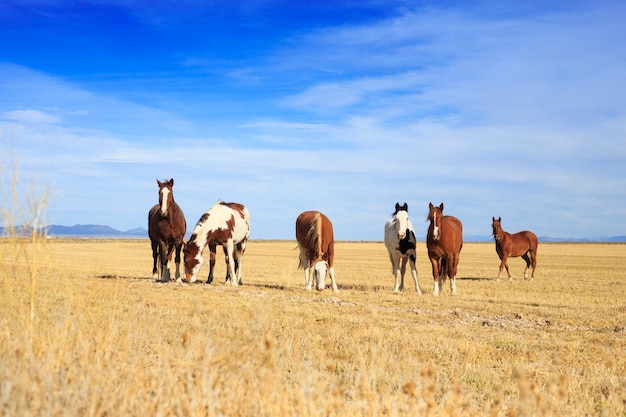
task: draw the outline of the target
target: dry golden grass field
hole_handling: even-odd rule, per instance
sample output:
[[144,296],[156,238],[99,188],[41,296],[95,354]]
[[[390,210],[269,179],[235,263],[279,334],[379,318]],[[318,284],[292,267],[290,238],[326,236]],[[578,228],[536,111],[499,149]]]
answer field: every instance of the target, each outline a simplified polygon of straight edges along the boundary
[[[424,243],[418,246],[418,274],[424,296],[418,296],[409,277],[403,293],[392,293],[393,277],[383,243],[337,242],[335,267],[339,291],[305,292],[295,241],[251,241],[243,263],[243,287],[222,284],[225,271],[223,256],[218,256],[216,284],[156,283],[151,277],[152,264],[149,240],[36,240],[3,240],[0,244],[0,416],[399,416],[403,415],[514,416],[626,416],[626,244],[540,244],[536,280],[524,281],[521,257],[509,260],[514,279],[496,282],[499,263],[493,244],[466,243],[461,254],[456,296],[452,296],[447,282],[440,297],[432,296],[432,279]],[[200,276],[209,272],[206,263]]]

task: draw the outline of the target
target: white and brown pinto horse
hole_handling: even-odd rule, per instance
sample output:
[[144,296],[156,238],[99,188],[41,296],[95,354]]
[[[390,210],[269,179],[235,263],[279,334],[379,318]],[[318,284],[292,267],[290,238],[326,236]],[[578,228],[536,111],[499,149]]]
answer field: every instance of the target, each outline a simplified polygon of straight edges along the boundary
[[310,290],[315,279],[315,288],[320,291],[324,289],[327,272],[330,277],[332,286],[334,292],[338,291],[335,279],[334,270],[334,237],[332,223],[325,215],[317,211],[305,211],[299,215],[296,221],[296,238],[300,252],[299,267],[304,269],[305,273],[305,289]]
[[536,261],[538,242],[538,238],[533,232],[527,231],[523,231],[512,234],[504,231],[501,226],[501,217],[498,218],[492,217],[492,230],[496,246],[496,251],[501,261],[499,268],[498,281],[505,267],[510,281],[512,278],[507,261],[508,257],[517,257],[521,256],[526,262],[526,266],[524,270],[524,279],[528,281],[528,269],[532,266],[531,280],[535,278]]
[[418,283],[418,276],[415,264],[416,260],[416,240],[414,228],[409,218],[408,211],[408,206],[406,202],[402,206],[397,202],[395,206],[395,211],[392,216],[385,224],[385,231],[384,242],[388,252],[395,281],[394,284],[394,292],[404,291],[404,279],[407,263],[409,263],[412,277],[415,283],[416,290],[419,294],[423,294]]
[[443,215],[444,204],[442,203],[437,207],[429,202],[429,214],[427,218],[430,222],[426,238],[427,249],[429,258],[431,262],[434,281],[433,295],[438,295],[442,289],[443,282],[447,276],[450,280],[450,284],[452,293],[456,294],[456,277],[460,254],[463,245],[462,230],[462,223],[455,216]]
[[153,278],[158,279],[162,282],[166,282],[170,280],[170,273],[168,264],[171,260],[172,252],[176,251],[175,261],[176,265],[176,278],[180,279],[180,263],[181,259],[180,254],[184,241],[184,236],[186,232],[186,221],[182,210],[174,200],[173,192],[174,180],[170,179],[169,181],[163,182],[156,180],[159,187],[159,204],[154,205],[150,210],[148,214],[148,232],[151,242],[153,257]]
[[205,247],[209,246],[211,253],[210,271],[207,283],[211,283],[213,279],[213,270],[215,262],[215,252],[217,244],[223,246],[227,264],[227,275],[230,279],[231,285],[236,286],[242,284],[242,262],[250,232],[250,216],[246,207],[238,203],[229,203],[219,201],[201,216],[193,230],[190,239],[185,245],[184,249],[185,277],[187,282],[195,282],[199,271],[203,263],[203,252]]

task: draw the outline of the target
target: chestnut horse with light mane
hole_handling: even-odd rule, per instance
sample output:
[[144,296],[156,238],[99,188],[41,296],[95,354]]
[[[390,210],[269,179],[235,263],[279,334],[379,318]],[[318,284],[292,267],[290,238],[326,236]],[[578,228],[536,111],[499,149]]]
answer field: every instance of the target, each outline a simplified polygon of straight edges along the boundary
[[327,272],[330,277],[332,287],[334,292],[338,292],[334,274],[334,237],[332,223],[325,215],[317,211],[305,211],[299,215],[296,221],[296,238],[300,252],[299,267],[304,269],[305,273],[305,290],[310,291],[314,278],[316,289],[320,291],[324,289]]
[[531,281],[535,275],[538,238],[534,233],[529,231],[523,231],[512,234],[504,231],[501,226],[501,217],[498,218],[492,217],[492,230],[496,247],[496,251],[501,261],[498,276],[498,281],[505,267],[510,281],[512,280],[507,261],[509,257],[521,257],[525,260],[526,264],[524,271],[524,279],[528,281],[528,269],[532,266]]
[[444,204],[442,203],[438,207],[429,202],[429,213],[427,218],[430,222],[427,234],[426,240],[428,255],[432,265],[434,284],[433,295],[438,295],[442,289],[443,282],[447,276],[450,280],[450,284],[452,293],[456,294],[456,277],[460,254],[463,245],[462,230],[462,223],[455,216],[443,215]]
[[[153,278],[165,282],[170,281],[170,272],[168,266],[174,250],[176,251],[175,259],[176,269],[176,279],[180,279],[180,267],[181,257],[180,255],[186,231],[186,220],[182,210],[174,200],[173,192],[174,180],[162,182],[157,179],[157,183],[159,187],[159,204],[154,205],[150,210],[148,214],[148,232],[151,242],[153,257]],[[160,263],[156,263],[160,257]]]

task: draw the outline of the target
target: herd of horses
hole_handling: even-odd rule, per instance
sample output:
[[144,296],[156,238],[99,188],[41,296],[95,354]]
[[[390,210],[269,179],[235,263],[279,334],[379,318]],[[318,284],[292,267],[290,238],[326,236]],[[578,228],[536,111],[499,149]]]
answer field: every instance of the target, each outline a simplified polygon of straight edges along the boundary
[[[186,220],[182,210],[174,200],[173,191],[174,179],[167,181],[157,181],[159,189],[159,202],[148,211],[148,232],[151,242],[153,258],[153,278],[162,282],[171,281],[168,265],[173,255],[176,267],[175,277],[178,282],[183,281],[180,273],[181,251],[183,255],[185,282],[195,282],[203,261],[203,251],[208,245],[210,254],[210,269],[207,283],[212,283],[217,247],[222,246],[227,267],[226,281],[235,286],[242,284],[242,262],[250,232],[250,215],[245,205],[219,201],[203,214],[196,224],[188,241],[184,241],[186,230]],[[299,252],[299,266],[305,272],[305,290],[311,290],[313,286],[320,291],[325,288],[326,277],[329,276],[333,291],[338,292],[334,271],[334,236],[332,223],[328,217],[319,211],[306,211],[297,216],[295,230]],[[463,244],[461,221],[452,215],[443,215],[444,203],[436,206],[429,202],[429,225],[426,238],[427,253],[431,263],[434,282],[433,295],[437,295],[442,291],[444,280],[449,279],[452,294],[456,293],[456,278],[460,255]],[[416,235],[408,214],[408,206],[406,202],[402,205],[396,203],[394,212],[385,225],[384,243],[388,252],[394,278],[394,292],[404,291],[404,277],[408,263],[417,293],[421,294],[416,267]],[[492,217],[492,232],[500,262],[498,280],[505,268],[510,281],[512,278],[507,261],[509,257],[522,257],[525,261],[524,279],[529,279],[527,270],[532,269],[530,280],[534,278],[535,274],[538,239],[534,233],[527,231],[512,234],[504,231],[501,226],[501,218]]]

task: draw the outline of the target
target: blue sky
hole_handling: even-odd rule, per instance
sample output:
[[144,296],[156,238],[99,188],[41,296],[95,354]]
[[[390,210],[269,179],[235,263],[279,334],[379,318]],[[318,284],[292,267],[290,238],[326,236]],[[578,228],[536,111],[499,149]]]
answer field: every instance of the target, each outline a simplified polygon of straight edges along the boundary
[[251,213],[253,239],[294,239],[294,220],[301,211],[315,209],[325,212],[334,223],[336,240],[382,240],[384,224],[396,202],[406,202],[418,236],[425,235],[428,203],[445,203],[444,213],[459,217],[466,235],[490,235],[491,216],[502,216],[505,231],[532,230],[542,237],[589,237],[626,235],[626,5],[623,1],[474,1],[362,1],[358,2],[274,1],[98,1],[8,0],[0,4],[0,144],[5,189],[9,153],[18,161],[22,186],[34,183],[51,190],[46,220],[57,225],[106,224],[121,230],[147,226],[147,212],[157,199],[156,179],[175,179],[174,196],[186,214],[189,229],[217,199],[246,203]]

